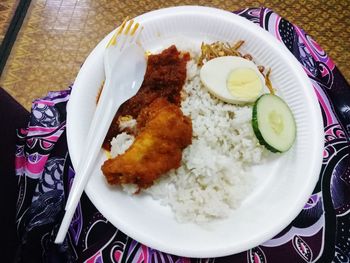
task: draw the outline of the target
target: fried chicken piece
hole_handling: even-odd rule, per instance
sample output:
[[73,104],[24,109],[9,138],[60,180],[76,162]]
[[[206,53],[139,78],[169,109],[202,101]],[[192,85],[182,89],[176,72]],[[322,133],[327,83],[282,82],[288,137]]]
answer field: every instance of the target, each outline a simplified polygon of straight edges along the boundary
[[182,159],[182,150],[192,142],[192,125],[191,121],[188,117],[184,116],[180,108],[176,105],[163,98],[159,98],[141,111],[137,120],[138,134],[134,142],[131,146],[125,153],[107,161],[103,164],[102,169],[108,183],[117,185],[122,184],[137,184],[139,188],[146,188],[152,185],[155,180],[170,170],[179,167]]

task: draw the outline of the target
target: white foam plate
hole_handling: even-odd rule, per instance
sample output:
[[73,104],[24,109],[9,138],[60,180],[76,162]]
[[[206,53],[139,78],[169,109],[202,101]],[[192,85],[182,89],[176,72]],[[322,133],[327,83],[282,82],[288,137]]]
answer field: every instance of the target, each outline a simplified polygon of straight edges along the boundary
[[[267,32],[245,19],[226,11],[206,7],[186,6],[158,10],[147,13],[135,19],[145,27],[140,40],[146,50],[160,50],[167,47],[172,40],[179,37],[198,43],[203,41],[208,42],[219,40],[232,42],[242,39],[246,41],[243,51],[249,52],[258,63],[272,68],[272,83],[278,88],[279,94],[289,105],[295,117],[297,126],[297,136],[295,144],[291,150],[277,158],[253,169],[257,179],[254,190],[243,202],[241,206],[230,214],[229,218],[211,223],[205,228],[191,223],[181,224],[176,221],[170,208],[162,206],[159,202],[146,195],[129,196],[113,187],[108,186],[99,167],[106,158],[101,150],[97,165],[86,188],[86,193],[97,208],[109,221],[126,234],[138,241],[155,249],[182,256],[193,257],[216,257],[241,252],[267,241],[289,224],[299,213],[308,199],[318,179],[321,165],[323,148],[323,126],[319,106],[310,81],[297,61],[286,48]],[[77,76],[68,106],[67,126],[68,146],[73,165],[77,167],[81,155],[84,143],[95,108],[96,97],[100,86],[104,78],[103,59],[103,52],[111,33],[102,40],[89,55]]]

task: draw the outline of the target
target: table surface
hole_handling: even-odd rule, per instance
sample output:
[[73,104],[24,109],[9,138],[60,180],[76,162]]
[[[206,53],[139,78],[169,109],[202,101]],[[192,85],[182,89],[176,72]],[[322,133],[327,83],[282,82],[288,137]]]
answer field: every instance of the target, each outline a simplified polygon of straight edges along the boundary
[[[333,0],[325,1],[291,1],[269,0],[265,1],[245,0],[215,0],[211,1],[169,0],[165,3],[152,0],[133,1],[87,0],[32,0],[29,10],[10,55],[3,73],[0,79],[0,85],[6,90],[26,108],[30,109],[32,99],[44,96],[49,90],[60,90],[64,89],[73,82],[81,65],[89,53],[94,47],[106,34],[112,30],[127,16],[133,17],[148,11],[165,7],[181,5],[205,5],[230,10],[236,10],[248,7],[258,7],[262,6],[270,8],[291,22],[302,28],[318,42],[333,59],[348,81],[350,81],[350,0],[340,1]],[[13,8],[0,8],[0,15],[12,16],[7,12],[13,12]],[[4,0],[7,6],[11,6],[17,0]],[[0,30],[2,25],[0,19]]]

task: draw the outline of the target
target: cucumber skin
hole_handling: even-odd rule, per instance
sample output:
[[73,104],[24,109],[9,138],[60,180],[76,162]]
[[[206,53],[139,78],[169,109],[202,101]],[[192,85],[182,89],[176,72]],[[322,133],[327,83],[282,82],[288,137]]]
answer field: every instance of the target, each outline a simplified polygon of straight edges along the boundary
[[269,151],[276,153],[280,153],[282,152],[278,150],[266,143],[259,129],[257,117],[257,109],[258,101],[265,95],[261,95],[256,101],[254,104],[252,114],[252,126],[255,134],[260,144],[265,146]]

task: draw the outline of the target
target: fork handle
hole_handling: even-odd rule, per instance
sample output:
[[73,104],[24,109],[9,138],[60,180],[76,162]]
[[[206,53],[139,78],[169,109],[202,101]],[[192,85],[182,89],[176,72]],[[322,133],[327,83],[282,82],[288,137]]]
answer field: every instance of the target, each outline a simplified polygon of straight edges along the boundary
[[[75,170],[76,174],[74,178],[66,204],[65,209],[66,211],[71,205],[73,198],[76,198],[75,189],[83,183],[81,178],[84,173],[90,173],[94,163],[100,151],[103,142],[113,118],[116,111],[120,105],[116,105],[112,98],[107,85],[110,85],[110,83],[107,79],[103,86],[90,126],[87,136],[85,140],[87,143],[83,149],[81,153],[81,157]],[[84,183],[84,188],[87,182]],[[81,195],[80,193],[79,199]]]
[[74,204],[78,202],[88,180],[92,170],[95,166],[96,159],[101,149],[102,144],[107,133],[109,127],[113,119],[114,114],[110,113],[113,109],[113,105],[112,100],[103,103],[103,107],[97,109],[90,127],[86,141],[87,143],[82,154],[74,180],[71,189],[66,205],[66,211],[72,206],[77,206]]
[[66,206],[66,211],[54,243],[62,243],[65,237],[71,221],[81,196],[90,177],[91,172],[94,167],[96,160],[101,148],[102,144],[115,113],[115,110],[119,108],[120,104],[116,105],[114,100],[108,97],[109,94],[102,94],[106,96],[101,96],[100,101],[98,104],[86,139],[87,143],[80,159],[77,172],[74,179]]

